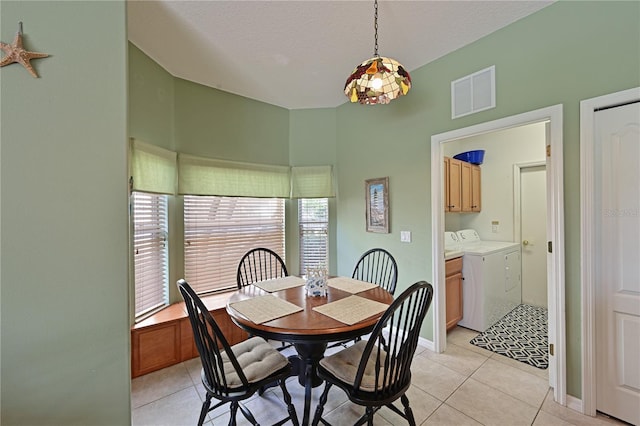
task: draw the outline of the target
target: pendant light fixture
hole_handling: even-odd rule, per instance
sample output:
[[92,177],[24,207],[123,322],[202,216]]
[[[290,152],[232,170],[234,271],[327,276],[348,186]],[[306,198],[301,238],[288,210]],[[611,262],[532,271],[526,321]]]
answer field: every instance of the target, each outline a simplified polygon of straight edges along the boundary
[[406,95],[411,87],[411,79],[409,74],[399,62],[394,59],[378,56],[378,1],[374,0],[374,27],[375,33],[374,56],[358,65],[347,79],[344,89],[345,94],[351,101],[369,105],[374,104],[386,104],[399,96]]

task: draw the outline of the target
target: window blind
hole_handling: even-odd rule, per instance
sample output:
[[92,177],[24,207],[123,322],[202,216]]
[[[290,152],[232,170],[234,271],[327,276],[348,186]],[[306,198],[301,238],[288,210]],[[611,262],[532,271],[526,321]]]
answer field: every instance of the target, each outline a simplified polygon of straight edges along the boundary
[[185,278],[199,294],[236,287],[237,267],[243,255],[252,248],[263,247],[273,250],[284,258],[285,228],[284,199],[271,198],[254,198],[184,195],[184,204]]
[[153,310],[168,303],[168,253],[167,232],[168,228],[167,201],[167,195],[148,194],[140,192],[133,192],[132,196],[133,212],[133,232],[135,304],[135,314],[136,318],[140,317]]
[[176,180],[176,153],[132,138],[131,141],[131,162],[130,162],[132,182],[132,190],[137,191],[142,191],[150,193],[167,194],[175,194]]
[[298,218],[300,234],[300,273],[306,273],[308,268],[329,267],[328,248],[328,226],[329,222],[328,207],[328,198],[318,198],[316,199],[298,199]]

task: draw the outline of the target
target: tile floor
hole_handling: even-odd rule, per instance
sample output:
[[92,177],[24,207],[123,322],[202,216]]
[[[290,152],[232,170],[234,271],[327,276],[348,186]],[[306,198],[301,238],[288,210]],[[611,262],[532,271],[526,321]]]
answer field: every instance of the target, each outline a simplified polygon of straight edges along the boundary
[[[548,387],[547,372],[477,347],[467,343],[478,333],[459,327],[448,333],[448,345],[445,353],[437,354],[419,346],[412,367],[412,383],[408,396],[418,425],[599,425],[624,424],[602,416],[588,417],[553,402],[553,396]],[[132,380],[132,426],[150,425],[187,426],[196,425],[205,392],[200,381],[200,360],[196,358],[191,360]],[[280,388],[271,388],[261,397],[256,395],[245,403],[262,425],[272,424],[287,415]],[[324,411],[324,418],[335,426],[350,425],[363,413],[363,409],[350,403],[342,391],[333,387]],[[374,425],[405,425],[406,421],[387,408],[383,408],[375,416]],[[294,377],[287,380],[287,387],[295,401],[298,417],[302,417],[304,390]],[[228,404],[210,413],[205,425],[228,425]],[[312,412],[323,387],[314,388]],[[248,424],[242,415],[238,413],[238,425]]]

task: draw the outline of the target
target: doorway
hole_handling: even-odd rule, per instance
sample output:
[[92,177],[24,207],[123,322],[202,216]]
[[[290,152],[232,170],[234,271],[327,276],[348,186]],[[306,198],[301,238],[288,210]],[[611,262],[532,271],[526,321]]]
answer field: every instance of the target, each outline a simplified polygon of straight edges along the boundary
[[637,262],[640,252],[640,192],[636,183],[640,180],[640,87],[581,102],[581,205],[583,214],[581,223],[582,239],[582,336],[583,348],[582,377],[583,413],[592,416],[599,410],[633,424],[640,424],[640,373],[637,360],[640,354],[640,268]]
[[546,237],[547,232],[546,207],[546,163],[535,162],[526,164],[514,164],[514,204],[516,217],[514,221],[516,230],[514,240],[522,243],[522,303],[539,307],[548,308],[547,260]]
[[549,355],[549,382],[554,391],[554,400],[562,405],[566,405],[566,359],[564,299],[565,295],[564,278],[564,236],[562,118],[562,104],[432,136],[431,141],[431,160],[432,249],[434,293],[434,342],[433,349],[437,352],[442,352],[446,349],[444,272],[444,233],[445,227],[443,179],[443,146],[450,142],[473,136],[535,123],[548,122],[546,133],[547,155],[546,159],[547,181],[547,197],[546,201],[548,222],[547,241],[552,243],[552,251],[547,254],[549,307],[548,329],[549,344],[553,349]]

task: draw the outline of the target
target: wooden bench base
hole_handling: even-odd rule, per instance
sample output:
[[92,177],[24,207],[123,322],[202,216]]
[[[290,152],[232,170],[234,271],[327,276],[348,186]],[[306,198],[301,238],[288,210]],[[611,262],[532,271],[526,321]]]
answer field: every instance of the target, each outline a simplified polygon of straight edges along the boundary
[[[188,316],[184,302],[173,304],[135,325],[131,330],[131,365],[133,378],[185,361],[198,356]],[[247,334],[233,323],[226,312],[226,303],[229,293],[208,296],[201,298],[222,330],[230,345],[237,343],[247,338]]]

